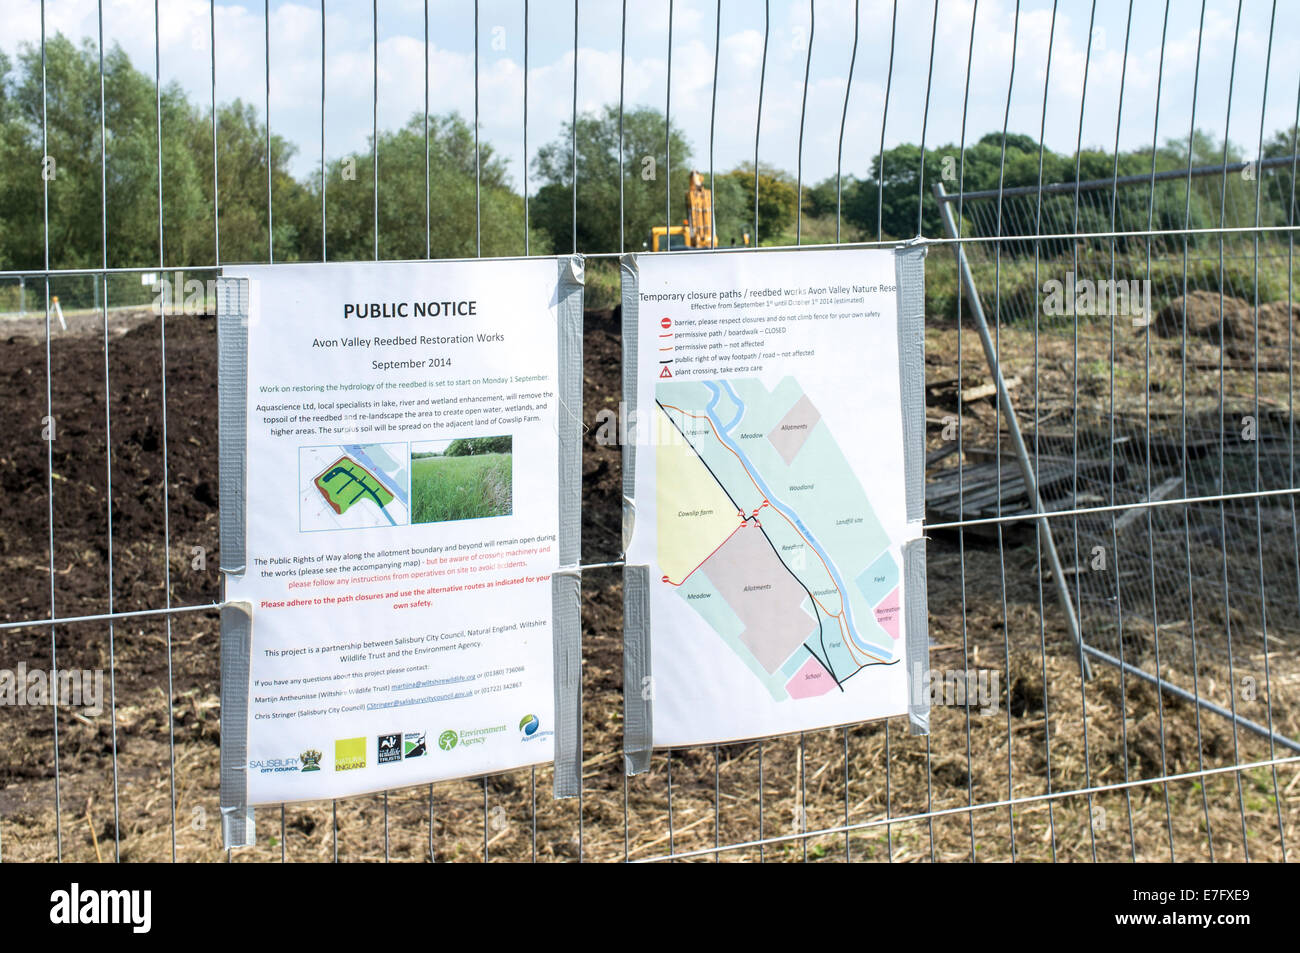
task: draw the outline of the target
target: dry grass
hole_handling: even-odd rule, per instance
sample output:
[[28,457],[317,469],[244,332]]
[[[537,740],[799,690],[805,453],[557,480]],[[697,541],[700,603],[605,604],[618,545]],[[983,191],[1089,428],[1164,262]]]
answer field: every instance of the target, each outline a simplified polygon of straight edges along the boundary
[[[1125,790],[992,807],[981,805],[1259,761],[1272,756],[1267,740],[1186,704],[1101,664],[1085,686],[1049,587],[1044,596],[1032,539],[967,535],[935,537],[929,560],[933,667],[986,669],[998,672],[1002,698],[993,713],[953,706],[934,709],[930,737],[909,737],[904,719],[745,744],[656,754],[650,773],[624,781],[621,753],[621,587],[617,571],[593,570],[584,578],[585,796],[580,802],[550,800],[550,768],[350,799],[258,811],[258,846],[235,851],[234,861],[443,860],[644,860],[711,848],[858,823],[869,827],[719,852],[722,861],[1112,860],[1279,860],[1300,843],[1300,765],[1252,769],[1169,783],[1142,783]],[[210,613],[176,616],[169,635],[176,696],[165,698],[169,632],[158,620],[116,627],[117,824],[114,820],[113,734],[108,717],[58,716],[62,859],[141,861],[170,859],[185,861],[222,861],[217,787],[219,748],[217,620]],[[1202,653],[1196,673],[1175,646],[1188,635],[1181,619],[1162,619],[1166,678],[1190,687],[1194,674],[1204,697],[1300,738],[1300,658],[1294,594],[1271,605],[1267,682],[1261,630],[1235,622],[1232,683],[1223,653]],[[52,722],[49,710],[9,709],[0,725],[6,771],[0,795],[0,856],[7,860],[53,860],[57,854]],[[59,656],[82,666],[108,668],[108,631],[101,625],[62,626]],[[930,331],[931,376],[955,375],[955,328]],[[1033,374],[1032,337],[1003,331],[1009,375]],[[1071,342],[1054,338],[1040,352],[1040,370],[1073,376]],[[587,466],[617,485],[617,450],[591,444]],[[996,422],[985,407],[968,408],[968,439],[991,441]],[[964,333],[966,384],[977,383],[982,363],[974,333]],[[957,813],[888,824],[885,819],[951,809]],[[1216,620],[1201,619],[1199,637],[1213,639]],[[1257,677],[1257,693],[1243,691],[1242,675]],[[1133,659],[1150,672],[1155,662],[1147,651]],[[1141,356],[1131,349],[1118,358],[1124,368]],[[1136,645],[1151,642],[1134,621]]]

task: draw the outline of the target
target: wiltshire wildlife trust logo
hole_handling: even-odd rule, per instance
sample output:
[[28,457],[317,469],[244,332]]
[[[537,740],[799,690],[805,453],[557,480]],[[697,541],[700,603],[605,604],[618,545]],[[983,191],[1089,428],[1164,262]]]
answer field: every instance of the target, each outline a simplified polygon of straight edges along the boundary
[[302,766],[300,772],[313,772],[321,770],[320,765],[324,755],[318,750],[314,749],[309,749],[304,751],[298,756]]
[[357,738],[335,740],[335,771],[342,771],[366,768],[366,740],[364,736]]
[[104,890],[83,889],[74,881],[68,890],[55,890],[50,895],[51,907],[49,917],[51,923],[57,925],[116,925],[121,924],[130,925],[134,934],[150,933],[152,896],[150,890]]
[[400,762],[403,758],[400,733],[392,733],[378,736],[377,751],[377,762],[380,764]]

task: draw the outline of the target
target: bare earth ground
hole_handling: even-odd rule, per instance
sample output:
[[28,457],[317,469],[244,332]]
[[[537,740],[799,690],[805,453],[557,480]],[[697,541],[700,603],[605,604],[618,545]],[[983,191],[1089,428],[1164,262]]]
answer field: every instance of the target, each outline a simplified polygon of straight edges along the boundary
[[[1049,585],[1043,591],[1032,535],[1007,531],[1000,549],[996,533],[939,533],[931,540],[929,589],[934,668],[992,669],[1000,676],[997,711],[938,706],[930,738],[909,736],[903,720],[751,743],[657,754],[651,773],[624,781],[621,753],[621,588],[618,570],[591,570],[584,578],[585,795],[581,802],[551,800],[549,768],[351,799],[258,810],[258,846],[233,853],[241,861],[564,859],[637,860],[725,845],[853,824],[861,829],[720,852],[720,860],[1128,860],[1278,859],[1300,847],[1300,769],[1294,764],[1005,806],[999,802],[1270,758],[1268,741],[1197,709],[1101,664],[1086,687]],[[7,506],[0,520],[0,618],[17,620],[62,617],[106,611],[111,587],[116,612],[164,605],[169,569],[172,605],[211,603],[218,599],[215,330],[210,318],[167,318],[166,440],[163,435],[160,322],[147,314],[118,315],[111,321],[107,359],[102,326],[87,322],[51,339],[51,404],[57,424],[50,475],[41,427],[47,408],[43,323],[0,327],[0,388],[7,414],[0,469]],[[0,634],[0,668],[57,666],[115,671],[115,717],[44,708],[0,709],[0,857],[7,860],[222,860],[218,800],[218,621],[212,610],[154,618],[12,630]],[[1294,586],[1289,597],[1270,604],[1267,674],[1262,631],[1235,624],[1232,682],[1222,654],[1204,652],[1194,673],[1185,653],[1170,652],[1161,674],[1187,686],[1196,675],[1202,695],[1300,738],[1300,664]],[[590,313],[587,320],[584,557],[593,563],[618,557],[620,451],[595,442],[596,413],[618,407],[620,347],[616,314]],[[1066,337],[1039,346],[1044,393],[1059,392],[1081,367],[1081,400],[1101,400],[1109,379],[1109,352],[1074,354]],[[956,327],[939,325],[928,332],[928,379],[956,377]],[[1027,333],[1006,330],[1001,341],[1007,374],[1033,381],[1033,344]],[[965,440],[991,447],[996,419],[987,400],[965,408]],[[1177,342],[1154,338],[1153,375],[1167,387],[1180,360]],[[988,379],[970,328],[963,330],[964,387]],[[1117,343],[1117,369],[1142,369],[1145,339],[1127,334]],[[112,449],[112,554],[108,554],[107,454]],[[1259,676],[1257,693],[1232,692],[1245,672]],[[890,825],[885,819],[928,811],[954,812]],[[1201,618],[1200,638],[1212,638],[1222,619]],[[105,372],[110,379],[111,435],[105,431]],[[1166,646],[1184,636],[1176,620],[1162,633]],[[1198,356],[1217,358],[1217,348],[1198,341]],[[931,448],[942,446],[939,425],[930,428]],[[1140,649],[1144,636],[1139,619],[1130,634]],[[1016,404],[1033,397],[1024,383]],[[1136,659],[1153,672],[1149,652]]]

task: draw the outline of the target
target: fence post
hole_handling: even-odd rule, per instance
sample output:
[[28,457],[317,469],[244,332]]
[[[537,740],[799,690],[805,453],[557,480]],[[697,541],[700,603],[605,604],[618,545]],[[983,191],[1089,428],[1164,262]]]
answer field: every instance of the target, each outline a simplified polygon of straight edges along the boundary
[[[996,384],[998,403],[1007,422],[1013,448],[1021,470],[1028,497],[1036,513],[1045,513],[1033,469],[1001,369],[979,296],[961,243],[957,241],[954,246],[961,284],[971,308],[989,368]],[[1055,589],[1072,636],[1079,649],[1079,661],[1084,679],[1091,679],[1091,669],[1084,652],[1084,645],[1077,613],[1068,589],[1048,519],[1042,515],[1035,521],[1040,539],[1044,544],[1055,585]],[[957,227],[943,183],[935,182],[933,190],[948,238],[958,239]]]

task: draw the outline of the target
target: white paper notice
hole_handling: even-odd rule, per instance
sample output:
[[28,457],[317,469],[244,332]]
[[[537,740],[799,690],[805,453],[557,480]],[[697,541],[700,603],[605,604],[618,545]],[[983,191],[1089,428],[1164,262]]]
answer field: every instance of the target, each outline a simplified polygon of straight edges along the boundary
[[558,566],[557,265],[554,258],[522,261],[312,265],[225,268],[225,276],[250,280],[247,362],[246,572],[227,576],[226,598],[252,605],[247,754],[248,804],[331,798],[548,762],[553,758],[553,671],[550,574]]
[[653,745],[666,747],[752,738],[903,714],[907,711],[902,544],[920,533],[906,518],[895,261],[891,251],[835,251],[639,256],[635,523],[626,561],[650,567],[650,594]]

